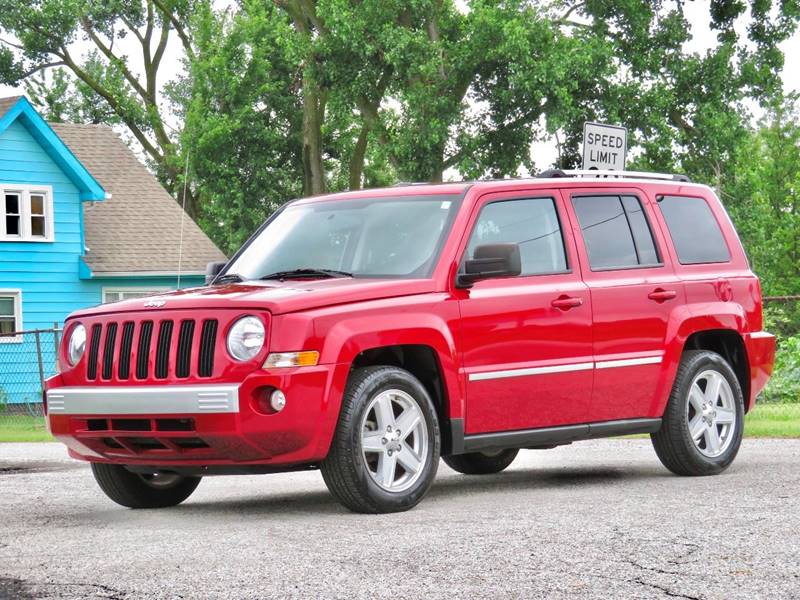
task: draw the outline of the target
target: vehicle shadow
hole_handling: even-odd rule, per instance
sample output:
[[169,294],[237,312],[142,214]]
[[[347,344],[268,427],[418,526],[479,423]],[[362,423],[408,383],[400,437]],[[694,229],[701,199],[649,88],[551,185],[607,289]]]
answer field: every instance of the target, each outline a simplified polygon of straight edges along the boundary
[[[556,491],[571,487],[598,487],[616,483],[624,485],[636,480],[654,480],[675,477],[657,468],[631,466],[622,468],[603,467],[549,468],[516,469],[493,475],[468,476],[442,470],[424,502],[432,499],[438,502],[466,494],[472,497],[500,492],[506,494]],[[218,516],[229,512],[237,515],[266,516],[282,516],[299,513],[330,514],[349,514],[327,491],[321,481],[319,490],[284,493],[270,493],[268,483],[264,488],[264,494],[238,499],[227,499],[215,501],[192,501],[179,507],[180,512],[190,514],[214,514]]]

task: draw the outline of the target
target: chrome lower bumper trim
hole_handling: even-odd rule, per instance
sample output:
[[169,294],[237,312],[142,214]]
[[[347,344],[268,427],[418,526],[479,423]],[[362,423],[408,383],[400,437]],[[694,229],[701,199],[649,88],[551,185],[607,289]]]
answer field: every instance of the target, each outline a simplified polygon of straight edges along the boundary
[[239,413],[238,384],[217,384],[216,385],[154,386],[141,386],[119,387],[106,386],[88,387],[61,387],[46,392],[48,414],[84,415],[142,415]]

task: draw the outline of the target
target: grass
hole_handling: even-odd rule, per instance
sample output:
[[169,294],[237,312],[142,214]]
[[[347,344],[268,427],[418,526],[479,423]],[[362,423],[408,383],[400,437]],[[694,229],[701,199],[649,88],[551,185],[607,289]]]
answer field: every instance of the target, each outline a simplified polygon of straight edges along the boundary
[[[755,409],[745,417],[745,437],[756,438],[800,438],[800,403],[795,404],[757,404]],[[42,419],[34,417],[17,415],[9,416],[0,415],[0,442],[33,442],[52,441],[53,439],[47,430]]]
[[4,415],[0,414],[0,442],[33,442],[52,441],[53,438],[47,430],[43,419],[38,417],[33,417],[25,415]]
[[800,403],[794,404],[759,404],[745,417],[745,437],[768,438],[800,438]]

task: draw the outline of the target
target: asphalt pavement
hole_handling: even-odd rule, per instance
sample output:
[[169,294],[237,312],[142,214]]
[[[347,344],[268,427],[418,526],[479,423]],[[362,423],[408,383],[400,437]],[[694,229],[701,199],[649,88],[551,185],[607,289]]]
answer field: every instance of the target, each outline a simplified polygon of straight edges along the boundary
[[108,598],[121,600],[175,598],[550,598],[800,598],[800,441],[746,440],[734,465],[724,475],[702,478],[676,478],[660,465],[647,439],[589,441],[546,451],[523,451],[507,472],[492,476],[462,476],[441,464],[437,481],[425,501],[407,513],[375,516],[350,514],[331,498],[318,472],[260,476],[206,478],[188,502],[176,508],[138,512],[114,505],[99,491],[86,465],[69,460],[59,444],[0,444],[0,598]]

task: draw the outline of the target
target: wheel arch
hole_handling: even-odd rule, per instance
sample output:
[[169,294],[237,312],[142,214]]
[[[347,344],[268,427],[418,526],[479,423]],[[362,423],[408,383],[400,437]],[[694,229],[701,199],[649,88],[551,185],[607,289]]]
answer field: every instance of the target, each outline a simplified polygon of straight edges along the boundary
[[745,343],[741,334],[737,331],[730,329],[709,329],[694,332],[687,339],[684,345],[684,350],[706,350],[714,352],[722,356],[731,367],[736,375],[745,401],[745,413],[749,410],[747,399],[750,393],[750,372]]
[[351,363],[351,371],[363,367],[385,365],[399,367],[409,372],[421,382],[433,401],[442,434],[442,454],[449,453],[452,447],[452,439],[450,433],[451,397],[439,354],[434,347],[424,344],[391,344],[393,345],[377,346],[361,350],[353,359]]
[[665,409],[683,353],[687,350],[706,350],[717,352],[728,361],[735,373],[745,399],[745,411],[751,407],[748,401],[751,384],[749,362],[743,334],[745,328],[746,318],[740,306],[721,306],[719,312],[714,313],[698,314],[690,312],[689,307],[684,307],[676,313],[668,328],[665,352],[662,371],[652,413],[656,416],[661,416]]

